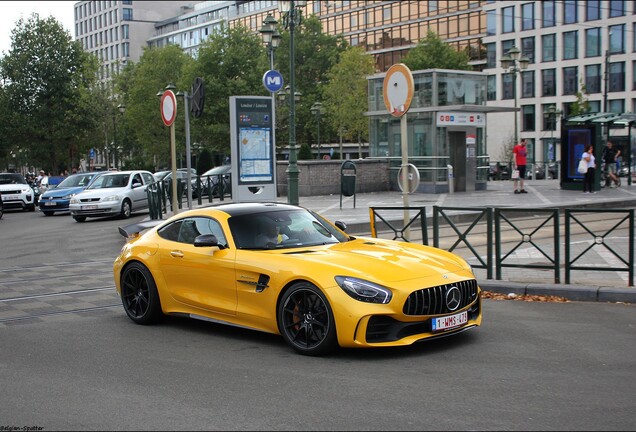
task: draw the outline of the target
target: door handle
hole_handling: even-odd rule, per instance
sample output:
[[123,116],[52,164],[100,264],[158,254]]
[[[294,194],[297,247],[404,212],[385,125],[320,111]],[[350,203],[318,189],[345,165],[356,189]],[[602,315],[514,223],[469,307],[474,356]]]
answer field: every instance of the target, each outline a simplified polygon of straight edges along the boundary
[[176,258],[182,258],[184,257],[184,253],[181,251],[175,250],[177,251],[172,251],[171,250],[170,255]]

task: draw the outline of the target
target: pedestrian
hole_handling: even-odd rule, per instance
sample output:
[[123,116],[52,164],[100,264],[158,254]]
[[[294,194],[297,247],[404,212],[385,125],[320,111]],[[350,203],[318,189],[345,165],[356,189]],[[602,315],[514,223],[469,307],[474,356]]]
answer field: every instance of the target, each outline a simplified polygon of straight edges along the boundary
[[583,193],[596,193],[593,189],[593,183],[595,175],[595,162],[594,149],[593,145],[589,145],[585,151],[582,155],[582,159],[586,160],[587,166],[587,170],[584,175],[583,184]]
[[513,169],[518,171],[518,177],[514,179],[514,193],[517,194],[524,193],[528,193],[524,188],[524,181],[526,173],[527,153],[527,139],[523,138],[520,143],[514,146],[513,151],[514,161],[514,165]]
[[[618,163],[618,158],[621,153],[620,149],[614,147],[612,141],[607,141],[606,147],[603,149],[602,158],[605,164],[605,172],[610,179],[610,187],[614,188],[619,185],[617,174]],[[613,180],[614,184],[611,184]]]

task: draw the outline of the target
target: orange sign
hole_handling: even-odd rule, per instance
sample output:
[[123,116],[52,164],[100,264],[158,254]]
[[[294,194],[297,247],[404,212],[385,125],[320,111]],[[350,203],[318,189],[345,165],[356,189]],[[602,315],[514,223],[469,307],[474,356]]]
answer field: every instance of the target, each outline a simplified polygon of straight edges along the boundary
[[385,105],[390,114],[396,117],[400,117],[407,112],[410,107],[414,92],[414,81],[410,70],[405,64],[399,63],[390,67],[385,77],[383,84],[383,94]]

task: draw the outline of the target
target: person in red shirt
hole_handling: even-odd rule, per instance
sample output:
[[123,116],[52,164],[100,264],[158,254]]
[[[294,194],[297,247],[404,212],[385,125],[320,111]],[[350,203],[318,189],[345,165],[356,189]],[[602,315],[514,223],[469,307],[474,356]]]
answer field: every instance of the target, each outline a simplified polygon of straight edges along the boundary
[[526,173],[527,153],[527,141],[524,137],[519,144],[515,145],[513,149],[514,163],[514,169],[519,171],[519,177],[514,180],[514,194],[524,193],[528,193],[524,188],[524,181]]

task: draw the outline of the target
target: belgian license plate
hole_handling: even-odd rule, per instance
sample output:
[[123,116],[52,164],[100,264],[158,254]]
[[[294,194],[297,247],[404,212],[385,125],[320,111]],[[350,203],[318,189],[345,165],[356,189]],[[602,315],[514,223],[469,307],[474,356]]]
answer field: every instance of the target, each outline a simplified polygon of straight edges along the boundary
[[449,329],[461,326],[467,323],[467,312],[465,311],[460,313],[452,315],[432,319],[432,330],[437,331]]
[[2,199],[6,201],[17,200],[19,200],[19,195],[3,195]]
[[93,210],[97,209],[97,205],[84,205],[83,207],[82,205],[82,210]]
[[45,202],[44,205],[47,206],[53,206],[57,204],[54,202]]

